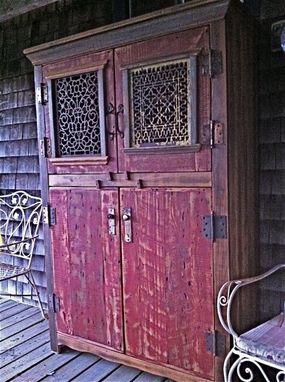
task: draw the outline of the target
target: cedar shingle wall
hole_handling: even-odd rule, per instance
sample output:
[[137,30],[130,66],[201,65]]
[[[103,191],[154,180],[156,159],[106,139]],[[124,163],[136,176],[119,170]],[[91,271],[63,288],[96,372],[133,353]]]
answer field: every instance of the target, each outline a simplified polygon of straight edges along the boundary
[[[271,23],[285,18],[285,5],[283,1],[273,1],[263,0],[261,5],[262,31],[260,41],[259,90],[259,104],[260,108],[259,117],[260,143],[260,260],[261,270],[264,271],[279,263],[285,263],[285,52],[271,52],[270,39],[270,29]],[[280,306],[285,299],[285,282],[284,273],[276,276],[261,284],[261,317],[267,317],[280,310]]]
[[[105,0],[64,0],[22,15],[0,24],[0,192],[4,193],[21,189],[40,196],[37,135],[36,128],[36,115],[34,103],[34,92],[33,67],[23,54],[23,49],[45,42],[49,41],[108,23],[112,21],[111,17],[112,13],[111,1]],[[44,272],[45,264],[42,239],[38,244],[33,265],[36,282],[39,286],[43,301],[47,301],[45,292],[46,280]],[[30,288],[23,282],[9,281],[0,285],[5,292],[15,293],[16,289],[30,294]]]

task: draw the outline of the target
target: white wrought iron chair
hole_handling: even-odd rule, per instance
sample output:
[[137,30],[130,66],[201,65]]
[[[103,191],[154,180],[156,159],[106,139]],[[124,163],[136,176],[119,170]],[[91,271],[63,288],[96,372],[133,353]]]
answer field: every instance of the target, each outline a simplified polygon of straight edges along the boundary
[[[285,270],[285,264],[281,264],[258,276],[245,279],[235,280],[226,282],[220,289],[217,300],[217,310],[220,321],[223,327],[233,338],[233,347],[226,357],[224,363],[223,371],[224,377],[224,382],[232,382],[234,375],[238,377],[239,381],[246,382],[258,381],[273,382],[273,377],[276,382],[285,382],[285,302],[284,305],[284,311],[277,316],[266,322],[246,332],[239,335],[233,328],[231,319],[232,317],[232,309],[234,298],[240,288],[245,286],[262,280],[282,269]],[[268,372],[270,367],[275,370],[274,376],[269,376]],[[254,375],[256,371],[259,376]]]
[[5,293],[0,290],[0,296],[36,296],[38,301],[42,316],[45,317],[41,300],[31,269],[32,261],[33,256],[37,239],[39,235],[39,230],[42,212],[42,199],[31,195],[23,191],[17,191],[10,194],[0,196],[0,282],[15,278],[24,277],[26,278],[31,287],[31,294],[11,293]]

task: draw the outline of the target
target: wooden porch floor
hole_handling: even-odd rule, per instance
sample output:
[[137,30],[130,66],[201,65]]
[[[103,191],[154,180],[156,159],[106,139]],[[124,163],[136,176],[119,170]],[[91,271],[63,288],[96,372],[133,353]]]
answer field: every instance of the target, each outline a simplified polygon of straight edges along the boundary
[[66,382],[71,381],[84,382],[174,382],[170,380],[149,374],[134,368],[127,367],[116,363],[110,362],[88,353],[82,353],[69,349],[64,350],[61,354],[55,354],[50,351],[48,324],[42,317],[38,309],[33,307],[2,299],[0,303],[0,382],[12,381],[17,382],[36,382],[41,381],[56,382]]

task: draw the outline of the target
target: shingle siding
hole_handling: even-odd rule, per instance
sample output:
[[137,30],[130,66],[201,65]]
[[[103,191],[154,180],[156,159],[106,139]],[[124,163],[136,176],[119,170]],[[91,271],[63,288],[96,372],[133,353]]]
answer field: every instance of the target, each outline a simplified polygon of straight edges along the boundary
[[[261,271],[264,271],[279,263],[285,263],[285,138],[285,54],[281,51],[271,52],[270,28],[272,23],[285,18],[285,6],[283,1],[271,2],[267,0],[263,0],[261,4],[261,27],[259,73],[259,107],[260,173],[260,261]],[[279,311],[285,299],[285,281],[280,274],[261,284],[261,317],[266,318]]]
[[[91,1],[63,0],[13,18],[13,19],[0,23],[0,192],[5,193],[20,189],[39,195],[40,189],[35,102],[33,66],[23,54],[23,49],[42,43],[112,22],[112,2],[104,0]],[[39,287],[43,301],[47,303],[44,248],[42,238],[36,248],[36,254],[33,265],[35,280]],[[29,286],[27,286],[24,279],[19,279],[18,283],[11,281],[2,283],[1,287],[6,292],[14,293],[19,290],[30,294]],[[29,297],[25,301],[30,302]]]

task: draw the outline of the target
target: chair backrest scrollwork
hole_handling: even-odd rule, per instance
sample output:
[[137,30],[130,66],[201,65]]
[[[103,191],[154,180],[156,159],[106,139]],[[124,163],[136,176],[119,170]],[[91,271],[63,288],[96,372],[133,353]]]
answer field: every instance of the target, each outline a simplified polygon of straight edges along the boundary
[[34,251],[36,240],[39,234],[39,230],[42,212],[42,199],[31,195],[24,191],[17,191],[9,194],[0,196],[0,224],[1,244],[0,248],[2,253],[14,256],[28,260],[30,264],[32,255]]

